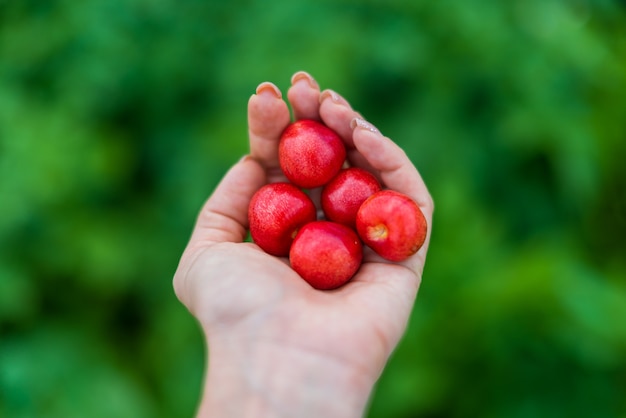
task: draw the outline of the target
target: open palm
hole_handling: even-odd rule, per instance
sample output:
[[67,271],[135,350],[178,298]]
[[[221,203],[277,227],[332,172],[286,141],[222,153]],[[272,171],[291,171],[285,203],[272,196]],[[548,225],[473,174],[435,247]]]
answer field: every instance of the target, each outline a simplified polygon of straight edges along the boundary
[[[276,87],[268,82],[261,84],[249,102],[248,115],[250,154],[231,168],[202,209],[188,246],[183,255],[174,280],[174,287],[179,298],[199,320],[206,335],[211,358],[234,356],[248,369],[253,370],[260,362],[272,365],[274,372],[287,367],[291,376],[297,366],[349,370],[352,377],[367,387],[373,385],[392,351],[402,336],[419,287],[430,235],[418,253],[402,263],[389,263],[365,247],[363,265],[349,283],[336,290],[322,291],[314,289],[291,269],[287,260],[266,254],[255,244],[246,241],[248,204],[253,194],[267,182],[285,181],[278,164],[278,139],[291,118],[287,104]],[[430,227],[433,207],[431,198],[418,172],[402,150],[367,122],[340,96],[329,90],[321,92],[316,82],[304,73],[295,73],[287,96],[295,119],[320,119],[341,136],[348,150],[348,160],[351,165],[367,168],[378,176],[384,186],[409,195],[418,203]],[[248,377],[248,385],[263,385],[266,371]]]

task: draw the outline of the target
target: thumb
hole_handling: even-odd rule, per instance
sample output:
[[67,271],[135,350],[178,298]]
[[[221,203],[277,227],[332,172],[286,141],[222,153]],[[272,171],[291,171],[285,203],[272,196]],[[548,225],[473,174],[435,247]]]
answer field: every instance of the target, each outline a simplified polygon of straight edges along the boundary
[[222,242],[242,242],[245,238],[248,225],[248,207],[253,194],[266,183],[266,176],[263,167],[250,156],[245,156],[227,172],[201,210],[189,243],[189,247],[193,247]]

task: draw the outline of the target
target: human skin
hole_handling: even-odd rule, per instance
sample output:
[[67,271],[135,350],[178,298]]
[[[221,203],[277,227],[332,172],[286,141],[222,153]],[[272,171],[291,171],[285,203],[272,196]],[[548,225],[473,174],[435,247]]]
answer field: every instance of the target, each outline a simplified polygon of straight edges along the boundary
[[340,135],[346,146],[349,164],[373,171],[384,186],[412,196],[425,215],[429,227],[426,242],[416,254],[400,263],[390,263],[365,248],[361,268],[349,283],[334,291],[321,291],[312,288],[290,268],[287,259],[268,255],[253,243],[246,242],[248,205],[254,192],[268,182],[285,181],[278,164],[278,139],[290,120],[289,109],[278,88],[270,82],[261,83],[248,103],[249,154],[231,167],[202,208],[189,242],[181,258],[173,283],[176,295],[198,321],[204,333],[209,353],[203,391],[197,413],[198,417],[358,417],[363,415],[374,385],[405,330],[420,284],[432,227],[433,201],[417,170],[402,150],[354,111],[346,100],[331,90],[320,91],[318,84],[307,73],[299,72],[293,75],[287,97],[296,119],[320,120]]

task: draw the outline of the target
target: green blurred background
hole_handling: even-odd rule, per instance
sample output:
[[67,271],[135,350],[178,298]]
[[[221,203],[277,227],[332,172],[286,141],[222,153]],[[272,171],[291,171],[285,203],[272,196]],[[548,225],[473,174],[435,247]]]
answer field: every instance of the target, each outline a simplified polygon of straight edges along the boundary
[[202,380],[205,351],[197,324],[173,296],[171,279],[199,208],[228,167],[247,151],[246,102],[261,81],[272,80],[285,92],[294,71],[307,69],[323,87],[336,89],[381,130],[404,147],[425,178],[436,203],[434,234],[421,290],[407,334],[390,361],[370,402],[369,417],[626,417],[626,2],[615,0],[406,0],[293,2],[288,0],[223,2],[202,0],[0,0],[0,417],[182,417],[194,414]]

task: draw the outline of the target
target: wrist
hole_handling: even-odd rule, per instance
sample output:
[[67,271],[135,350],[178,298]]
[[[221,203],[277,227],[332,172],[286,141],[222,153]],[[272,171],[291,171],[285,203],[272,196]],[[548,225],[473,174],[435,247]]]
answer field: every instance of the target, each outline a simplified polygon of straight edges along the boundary
[[203,397],[198,416],[243,417],[318,417],[322,416],[343,417],[362,417],[376,377],[343,362],[304,348],[286,346],[278,342],[266,341],[242,342],[234,338],[210,338],[208,368]]

